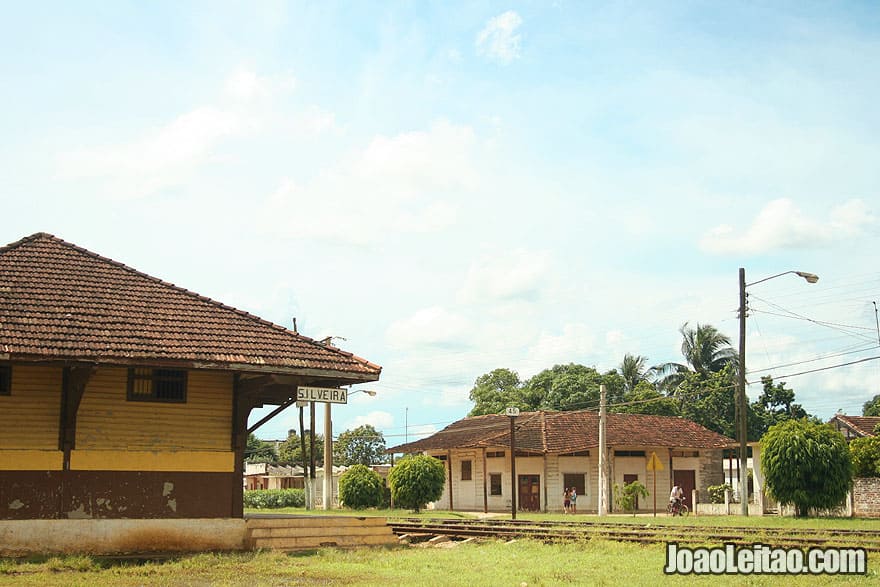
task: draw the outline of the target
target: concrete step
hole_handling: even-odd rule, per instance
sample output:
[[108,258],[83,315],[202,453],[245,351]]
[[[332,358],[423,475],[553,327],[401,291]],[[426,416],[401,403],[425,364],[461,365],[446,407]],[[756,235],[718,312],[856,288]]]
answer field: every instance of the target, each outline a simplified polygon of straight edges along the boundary
[[255,549],[292,550],[325,547],[347,547],[389,545],[394,545],[400,542],[384,518],[373,517],[329,516],[274,517],[268,516],[249,516],[246,521],[248,548]]

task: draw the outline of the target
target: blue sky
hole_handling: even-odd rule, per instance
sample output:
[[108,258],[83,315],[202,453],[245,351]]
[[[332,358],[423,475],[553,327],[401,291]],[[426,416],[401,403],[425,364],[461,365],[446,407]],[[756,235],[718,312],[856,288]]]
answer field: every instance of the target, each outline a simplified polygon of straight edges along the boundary
[[[873,3],[748,3],[402,2],[310,3],[264,2],[37,2],[7,4],[0,28],[0,182],[5,213],[0,216],[0,243],[43,231],[288,327],[295,315],[302,334],[344,337],[336,344],[385,367],[374,398],[359,394],[333,412],[335,432],[369,422],[384,431],[390,443],[443,427],[469,412],[468,392],[476,377],[497,367],[514,368],[524,379],[557,363],[577,362],[609,371],[628,353],[646,355],[652,364],[680,360],[678,328],[685,322],[711,323],[736,340],[737,267],[745,267],[749,283],[793,268],[821,275],[813,286],[790,274],[752,287],[747,349],[750,378],[782,375],[807,410],[826,419],[839,409],[854,415],[880,388],[880,360],[794,375],[880,355],[873,302],[880,301],[880,272],[877,268],[880,163],[880,11]],[[260,429],[265,438],[284,437],[296,420],[292,411]]]

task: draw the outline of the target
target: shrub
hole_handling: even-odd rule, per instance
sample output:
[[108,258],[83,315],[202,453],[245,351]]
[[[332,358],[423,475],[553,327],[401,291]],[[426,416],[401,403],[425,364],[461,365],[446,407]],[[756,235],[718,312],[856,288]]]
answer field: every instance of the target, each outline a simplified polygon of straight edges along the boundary
[[867,437],[857,438],[851,441],[849,445],[850,452],[853,465],[853,477],[880,477],[880,437],[873,437]]
[[726,484],[709,486],[707,489],[711,503],[718,504],[723,504],[725,500],[725,492],[730,492],[731,498],[733,494],[732,486],[731,488],[730,484],[724,483]]
[[838,506],[845,498],[852,484],[852,467],[849,448],[842,435],[828,425],[801,420],[789,420],[772,426],[762,438],[762,465],[768,491],[781,505],[794,505],[798,516],[807,516],[810,510],[827,509]]
[[626,511],[631,512],[635,517],[635,508],[637,497],[648,497],[649,493],[644,485],[638,481],[634,481],[621,487],[615,483],[613,489],[617,506]]
[[439,460],[426,455],[416,455],[402,458],[391,470],[388,477],[394,503],[404,508],[411,508],[417,513],[429,502],[439,499],[442,494],[445,482],[445,465]]
[[357,464],[350,467],[339,479],[339,495],[342,502],[345,506],[355,509],[363,509],[371,507],[377,507],[381,504],[383,495],[383,483],[380,475],[368,467],[362,464]]
[[303,489],[282,489],[280,490],[248,490],[244,491],[244,506],[257,509],[271,509],[289,507],[305,507],[305,494]]

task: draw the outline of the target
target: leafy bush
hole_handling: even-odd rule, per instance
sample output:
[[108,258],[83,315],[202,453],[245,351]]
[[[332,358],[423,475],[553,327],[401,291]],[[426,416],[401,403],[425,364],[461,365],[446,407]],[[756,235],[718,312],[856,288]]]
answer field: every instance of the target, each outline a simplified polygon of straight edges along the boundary
[[619,484],[614,483],[614,493],[617,506],[625,511],[631,512],[635,517],[635,508],[637,497],[648,497],[649,493],[644,485],[636,480],[621,487]]
[[864,437],[855,439],[850,442],[849,446],[853,467],[853,477],[880,477],[880,437]]
[[852,484],[852,466],[849,447],[841,434],[829,426],[803,420],[789,420],[771,427],[761,440],[762,448],[762,465],[768,491],[781,505],[794,505],[798,516],[807,516],[810,510],[834,508],[843,502]]
[[429,502],[439,499],[442,494],[445,482],[445,465],[438,459],[425,455],[416,455],[402,458],[391,470],[388,477],[391,488],[392,497],[395,504],[405,508],[410,508],[417,512]]
[[262,509],[272,509],[290,507],[305,507],[305,494],[303,489],[282,489],[280,490],[248,490],[244,491],[244,506],[249,508]]
[[362,464],[357,464],[350,467],[339,479],[339,495],[342,502],[345,506],[355,509],[363,509],[371,507],[377,507],[381,504],[383,496],[383,483],[380,475],[368,467]]
[[707,489],[711,503],[718,504],[723,504],[725,501],[725,492],[730,492],[731,498],[733,494],[732,486],[731,488],[730,484],[724,483],[726,484],[709,486]]

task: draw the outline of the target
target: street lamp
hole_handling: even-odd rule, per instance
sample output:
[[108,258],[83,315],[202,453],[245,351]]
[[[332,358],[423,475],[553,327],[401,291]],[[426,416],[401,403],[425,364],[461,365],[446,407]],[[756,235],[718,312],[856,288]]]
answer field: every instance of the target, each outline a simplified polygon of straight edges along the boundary
[[748,488],[746,471],[747,467],[747,411],[748,405],[745,387],[746,359],[745,351],[747,303],[746,287],[788,274],[794,274],[805,279],[809,283],[815,283],[820,279],[816,274],[800,271],[787,271],[746,284],[744,268],[739,268],[739,294],[740,298],[739,311],[739,363],[737,387],[737,400],[739,421],[738,422],[740,447],[739,478],[740,490],[741,512],[742,516],[748,516]]

